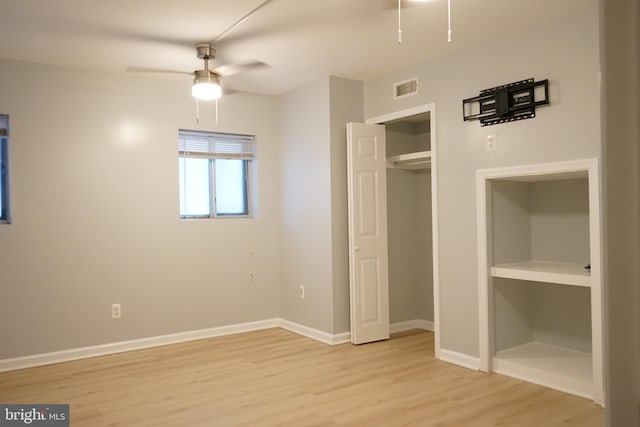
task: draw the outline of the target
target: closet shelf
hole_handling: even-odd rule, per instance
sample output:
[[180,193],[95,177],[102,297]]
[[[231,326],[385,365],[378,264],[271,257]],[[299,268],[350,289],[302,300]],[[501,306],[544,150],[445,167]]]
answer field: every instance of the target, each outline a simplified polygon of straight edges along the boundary
[[495,372],[588,398],[593,398],[593,375],[592,354],[533,341],[497,352],[493,360],[493,367]]
[[543,261],[533,261],[526,261],[494,265],[491,269],[491,275],[494,277],[532,281],[587,287],[591,287],[591,278],[590,271],[584,268],[584,265],[578,264]]
[[431,167],[431,151],[422,151],[418,152],[396,155],[387,157],[387,168],[406,169],[426,169]]

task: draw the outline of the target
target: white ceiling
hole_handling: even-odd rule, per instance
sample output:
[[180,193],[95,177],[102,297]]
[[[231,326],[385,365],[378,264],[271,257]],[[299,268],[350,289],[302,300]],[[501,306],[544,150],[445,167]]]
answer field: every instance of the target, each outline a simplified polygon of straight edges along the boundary
[[[273,0],[216,44],[218,64],[258,60],[271,66],[226,78],[226,85],[248,92],[278,94],[330,75],[363,79],[406,67],[450,52],[504,37],[593,4],[596,0],[452,0],[453,43],[447,43],[447,0],[431,0],[410,5],[410,0],[403,0],[402,26],[403,44],[397,44],[397,0]],[[124,73],[129,65],[189,71],[202,68],[202,62],[195,57],[194,44],[212,40],[241,17],[260,4],[263,0],[2,0],[0,7],[0,57],[29,62]]]

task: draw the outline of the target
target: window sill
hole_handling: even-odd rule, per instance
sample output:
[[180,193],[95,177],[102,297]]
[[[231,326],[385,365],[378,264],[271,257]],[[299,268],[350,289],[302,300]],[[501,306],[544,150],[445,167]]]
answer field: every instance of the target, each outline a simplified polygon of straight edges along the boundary
[[250,219],[253,217],[250,215],[219,215],[221,216],[209,217],[179,217],[180,221],[189,221],[210,220],[214,220],[237,219]]

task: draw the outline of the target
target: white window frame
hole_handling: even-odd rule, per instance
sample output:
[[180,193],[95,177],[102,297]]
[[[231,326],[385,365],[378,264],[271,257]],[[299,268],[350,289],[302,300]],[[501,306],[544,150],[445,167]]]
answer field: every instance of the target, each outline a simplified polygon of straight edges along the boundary
[[[179,129],[178,146],[178,158],[204,158],[209,160],[209,215],[180,215],[181,220],[203,219],[246,218],[252,218],[252,178],[253,160],[255,160],[255,135],[234,134],[218,132],[202,131]],[[216,182],[215,173],[216,161],[225,159],[238,160],[243,160],[246,212],[238,214],[232,213],[218,213],[216,205]],[[178,189],[182,192],[183,188]]]

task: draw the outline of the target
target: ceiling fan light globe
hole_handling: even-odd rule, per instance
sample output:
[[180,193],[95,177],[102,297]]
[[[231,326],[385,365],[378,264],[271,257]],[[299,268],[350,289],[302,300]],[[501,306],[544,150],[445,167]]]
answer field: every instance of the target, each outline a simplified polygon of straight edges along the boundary
[[222,94],[222,90],[220,85],[216,83],[210,82],[203,82],[201,83],[195,83],[192,87],[192,96],[197,99],[202,100],[214,100],[220,98]]

